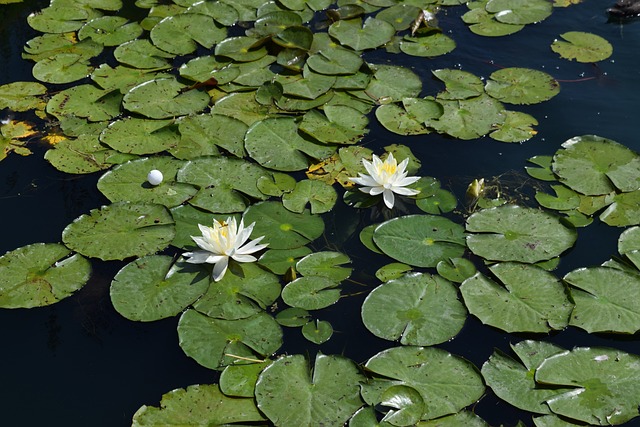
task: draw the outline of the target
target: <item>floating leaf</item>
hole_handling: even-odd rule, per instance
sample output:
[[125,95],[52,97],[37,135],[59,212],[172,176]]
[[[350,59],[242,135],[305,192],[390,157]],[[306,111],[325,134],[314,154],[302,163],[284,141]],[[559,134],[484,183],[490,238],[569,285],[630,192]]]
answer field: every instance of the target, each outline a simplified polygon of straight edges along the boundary
[[210,49],[217,43],[225,39],[227,32],[226,28],[221,26],[210,17],[205,15],[194,13],[186,13],[167,17],[154,26],[150,33],[151,40],[155,46],[165,51],[178,55],[186,55],[196,50],[198,45]]
[[575,303],[575,307],[571,316],[570,324],[586,330],[590,333],[597,332],[613,332],[633,334],[640,329],[640,277],[636,274],[616,269],[604,267],[593,267],[589,268],[580,268],[569,273],[563,278],[571,287],[571,293]]
[[[485,87],[487,94],[503,102],[514,104],[534,104],[549,100],[559,93],[560,89],[559,83],[550,75],[544,72],[536,70],[524,68],[510,67],[512,68],[504,68],[494,72],[490,75]],[[546,3],[549,4],[546,0],[542,0]]]
[[20,112],[32,109],[43,109],[45,104],[42,97],[47,91],[46,87],[36,82],[14,82],[9,84],[0,85],[0,110],[7,108],[13,111]]
[[127,18],[116,16],[103,16],[88,21],[78,32],[78,36],[79,40],[90,38],[96,42],[105,46],[117,46],[135,39],[141,35],[143,30],[137,22],[127,22]]
[[449,212],[455,209],[457,205],[457,200],[454,194],[444,189],[436,189],[434,194],[427,197],[423,197],[416,200],[416,206],[426,213],[437,215],[443,213]]
[[46,111],[60,119],[66,116],[73,115],[79,117],[86,118],[91,121],[103,121],[112,119],[120,115],[120,107],[123,96],[117,91],[108,91],[102,90],[92,85],[86,84],[71,87],[60,92],[53,96],[47,104]]
[[320,276],[309,276],[307,277],[301,277],[291,282],[284,287],[282,291],[282,299],[287,305],[308,310],[316,310],[328,307],[338,301],[340,297],[340,289],[336,288],[340,283],[328,277]]
[[256,400],[259,408],[274,424],[279,426],[336,425],[343,425],[362,404],[359,391],[359,383],[365,379],[352,361],[343,357],[317,354],[312,372],[303,355],[285,356],[275,361],[260,374],[256,387]]
[[334,23],[330,26],[328,31],[331,36],[335,38],[343,45],[348,46],[357,51],[376,48],[383,45],[391,40],[396,30],[392,25],[385,21],[376,18],[368,17],[363,24],[361,19],[340,20]]
[[321,74],[334,75],[350,75],[355,74],[359,70],[363,63],[362,59],[357,53],[343,47],[333,42],[326,33],[315,33],[312,45],[310,55],[307,61],[309,68]]
[[548,213],[535,209],[509,205],[483,210],[471,215],[467,220],[467,231],[473,233],[467,237],[467,245],[472,252],[488,260],[507,261],[516,261],[530,263],[547,260],[559,255],[573,245],[577,236],[575,229],[565,226],[559,218]]
[[443,55],[450,52],[455,49],[456,45],[455,41],[450,37],[438,31],[429,31],[423,34],[418,33],[417,37],[406,35],[400,43],[399,45],[402,52],[409,55],[421,57],[433,57]]
[[303,132],[323,143],[354,144],[358,142],[369,132],[366,128],[368,124],[368,119],[356,109],[346,106],[338,105],[334,106],[328,105],[323,108],[324,114],[316,110],[311,110],[305,114],[298,128]]
[[564,142],[554,156],[552,166],[553,172],[560,177],[561,182],[578,192],[587,195],[602,195],[607,194],[618,189],[622,191],[632,191],[640,188],[640,158],[637,153],[614,141],[594,135],[585,135],[572,138]]
[[464,252],[464,232],[463,227],[443,217],[428,215],[411,215],[393,219],[382,224],[375,229],[373,238],[375,243],[384,253],[401,262],[411,265],[422,267],[435,267],[439,261],[453,257],[460,257]]
[[523,25],[535,23],[544,20],[552,14],[553,6],[549,1],[545,0],[489,0],[485,7],[487,11],[494,14],[495,19],[501,22],[509,24]]
[[454,69],[441,69],[437,70],[433,70],[432,74],[442,81],[446,87],[446,92],[441,92],[437,95],[438,99],[466,99],[481,95],[484,91],[484,85],[481,79],[475,75],[466,71]]
[[280,327],[271,316],[262,311],[250,317],[236,320],[227,320],[211,318],[192,309],[188,309],[182,315],[178,324],[178,334],[181,347],[186,354],[194,359],[201,365],[211,369],[218,369],[224,367],[244,358],[256,358],[255,354],[265,356],[273,353],[282,345],[282,331]]
[[321,276],[326,277],[335,281],[340,282],[346,279],[351,275],[352,269],[347,267],[340,266],[351,262],[348,256],[339,252],[334,252],[324,251],[310,254],[306,256],[296,263],[296,270],[301,274],[307,276]]
[[220,389],[226,396],[243,397],[247,397],[254,398],[255,386],[260,372],[266,367],[270,365],[271,361],[265,361],[260,363],[254,363],[238,365],[228,365],[220,375]]
[[480,96],[463,100],[437,100],[441,105],[443,109],[443,114],[436,119],[426,120],[426,125],[433,128],[440,133],[445,133],[456,138],[465,139],[465,140],[478,138],[494,130],[496,125],[504,122],[505,118],[503,113],[504,109],[501,103],[488,95],[484,94]]
[[466,305],[470,313],[476,316],[484,323],[509,332],[548,332],[553,329],[558,330],[564,329],[568,324],[573,305],[568,298],[563,284],[552,274],[538,267],[525,264],[511,263],[500,263],[489,267],[492,274],[501,282],[502,286],[478,272],[463,282],[460,289]]
[[[470,10],[462,16],[462,20],[469,25],[469,29],[474,33],[481,36],[492,37],[497,37],[509,35],[517,32],[523,29],[525,25],[523,24],[511,24],[500,22],[495,19],[495,14],[487,12],[484,6],[487,3],[477,2],[471,2],[467,3],[471,10]],[[476,7],[472,7],[472,5],[476,5]]]
[[614,195],[611,205],[599,216],[600,220],[611,226],[616,226],[620,227],[640,224],[640,190]]
[[640,382],[639,357],[616,349],[577,347],[572,350],[557,354],[544,360],[536,370],[535,379],[539,383],[573,387],[569,391],[550,397],[545,401],[553,413],[597,425],[612,425],[621,424],[639,415],[640,393],[639,386]]
[[85,22],[92,18],[100,16],[100,12],[89,8],[83,8],[75,6],[64,6],[66,5],[56,6],[52,5],[43,9],[37,13],[32,13],[27,17],[27,21],[30,26],[37,31],[45,33],[64,33],[78,30]]
[[412,23],[421,12],[421,9],[413,5],[399,3],[380,11],[376,16],[377,19],[383,20],[392,25],[396,31],[400,31],[408,29],[411,27]]
[[376,271],[375,275],[380,281],[385,282],[396,279],[398,279],[404,275],[404,273],[411,271],[412,267],[406,264],[394,262],[387,264],[380,268]]
[[411,387],[403,385],[398,385],[387,388],[380,397],[381,401],[379,405],[390,408],[381,421],[389,424],[400,426],[406,426],[415,425],[420,419],[424,411],[424,401],[419,392]]
[[475,265],[467,259],[463,258],[449,258],[451,259],[439,261],[436,267],[438,274],[446,279],[456,283],[461,283],[466,279],[471,277],[477,272]]
[[505,118],[504,122],[498,125],[497,124],[498,130],[491,132],[489,137],[502,142],[515,142],[520,143],[529,140],[538,133],[531,127],[538,125],[538,121],[533,117],[525,113],[514,111],[503,111]]
[[556,39],[551,45],[551,49],[563,58],[570,60],[574,59],[578,62],[587,63],[591,63],[601,61],[611,56],[613,49],[610,43],[605,39],[597,35],[589,33],[576,31],[572,31],[561,34],[560,36],[564,41]]
[[37,243],[22,247],[6,253],[0,259],[0,308],[30,308],[50,305],[70,296],[85,285],[91,275],[91,264],[79,254],[71,255],[71,251],[61,244],[53,244]]
[[386,103],[400,101],[404,98],[414,98],[418,96],[422,89],[422,83],[419,77],[409,69],[402,67],[389,65],[369,64],[373,71],[374,75],[365,91],[368,96],[381,103]]
[[114,51],[114,57],[121,63],[129,65],[136,68],[165,68],[170,66],[169,59],[173,58],[173,55],[162,50],[156,47],[147,39],[137,39],[118,45]]
[[88,215],[84,214],[76,219],[63,230],[62,237],[63,242],[70,248],[86,256],[99,258],[103,260],[119,260],[134,256],[144,256],[163,249],[170,243],[175,234],[173,220],[168,210],[163,205],[136,203],[121,203],[104,206],[99,209],[93,209]]
[[300,308],[294,307],[290,307],[283,310],[276,315],[276,320],[280,325],[288,327],[298,327],[306,325],[310,320],[310,313],[306,310]]
[[293,249],[304,245],[322,235],[324,228],[324,223],[321,217],[316,215],[311,215],[307,209],[302,213],[294,213],[287,210],[279,202],[262,202],[250,206],[246,211],[244,217],[245,223],[249,223],[256,222],[253,234],[257,236],[265,235],[265,242],[269,242],[269,248],[274,249]]
[[100,135],[100,141],[105,144],[123,153],[128,153],[140,155],[158,153],[174,147],[178,145],[180,139],[180,135],[177,128],[172,120],[155,120],[132,117],[127,117],[111,123]]
[[[421,347],[403,346],[388,349],[381,352],[369,359],[365,365],[368,370],[378,375],[388,378],[389,386],[404,385],[414,388],[420,393],[425,403],[425,408],[420,420],[428,420],[455,413],[479,399],[484,392],[484,385],[480,375],[476,368],[469,362],[440,349],[432,347]],[[379,397],[375,397],[375,401],[380,401]]]
[[181,138],[177,146],[171,149],[171,153],[174,157],[191,159],[202,156],[219,154],[218,146],[238,157],[244,157],[244,137],[248,127],[239,120],[230,117],[217,114],[203,114],[183,117],[178,121],[178,127]]
[[418,273],[412,273],[395,280],[390,281],[374,289],[367,297],[362,306],[362,319],[367,329],[377,336],[392,341],[400,340],[402,345],[435,345],[452,339],[462,328],[467,317],[466,309],[458,299],[457,288],[447,281],[438,276]]
[[111,283],[110,294],[111,300],[116,311],[129,320],[140,321],[153,321],[174,316],[180,313],[203,294],[209,286],[209,276],[202,268],[183,262],[173,263],[172,257],[155,255],[140,258],[128,264],[118,272]]
[[158,78],[160,79],[150,80],[132,88],[123,98],[123,107],[133,113],[138,113],[150,118],[157,119],[171,118],[177,116],[190,114],[201,111],[209,104],[210,98],[204,91],[193,90],[180,83],[174,78]]
[[120,153],[101,144],[97,136],[93,135],[82,135],[74,139],[66,139],[59,142],[51,149],[47,150],[44,157],[48,161],[57,169],[63,172],[73,174],[85,174],[107,169],[113,166],[111,158]]
[[315,322],[313,321],[307,323],[302,327],[301,331],[304,337],[309,341],[319,345],[329,340],[333,333],[333,328],[329,322],[320,320],[316,320]]
[[159,407],[152,407],[144,405],[137,410],[133,417],[132,427],[149,427],[161,425],[195,425],[203,422],[212,427],[224,425],[230,423],[248,423],[265,421],[264,417],[257,408],[253,398],[244,398],[230,397],[222,393],[216,383],[209,385],[192,385],[185,389],[177,389],[163,395]]
[[540,155],[528,159],[528,163],[529,162],[540,167],[525,166],[527,173],[531,176],[537,179],[544,181],[556,181],[556,177],[551,170],[552,159],[553,160],[552,156],[544,156]]
[[419,427],[457,427],[461,426],[470,427],[490,427],[484,420],[474,413],[467,410],[463,410],[457,413],[433,420],[419,423]]

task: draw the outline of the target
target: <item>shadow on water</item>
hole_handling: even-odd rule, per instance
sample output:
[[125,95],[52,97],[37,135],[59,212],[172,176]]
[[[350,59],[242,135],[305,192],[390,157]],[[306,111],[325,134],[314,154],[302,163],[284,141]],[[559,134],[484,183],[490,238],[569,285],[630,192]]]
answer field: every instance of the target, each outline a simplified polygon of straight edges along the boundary
[[[636,129],[640,80],[640,22],[607,22],[604,3],[588,1],[565,10],[559,9],[542,24],[529,26],[519,34],[482,43],[464,43],[469,38],[477,40],[459,21],[465,7],[452,9],[439,19],[442,28],[449,28],[459,47],[449,55],[433,59],[394,57],[419,74],[424,83],[425,95],[433,95],[443,88],[429,70],[440,68],[463,68],[485,77],[501,67],[518,66],[542,69],[562,81],[561,94],[545,104],[514,107],[539,119],[538,136],[525,144],[501,144],[486,138],[475,141],[460,141],[433,135],[398,138],[371,120],[371,133],[363,143],[376,151],[392,143],[406,143],[423,162],[421,174],[437,177],[462,200],[466,186],[473,178],[500,176],[508,171],[522,171],[527,159],[538,154],[552,154],[564,140],[577,135],[594,134],[610,138],[640,152]],[[36,425],[113,427],[128,426],[135,410],[143,404],[157,405],[162,394],[177,387],[216,381],[216,374],[186,357],[178,346],[175,317],[150,324],[127,321],[114,311],[109,299],[109,283],[123,263],[94,263],[93,279],[77,294],[53,306],[28,310],[0,310],[0,335],[3,347],[0,364],[4,367],[0,395],[1,425],[22,426]],[[106,202],[94,189],[98,175],[76,178],[58,172],[42,159],[43,147],[35,147],[33,157],[10,156],[0,164],[0,213],[4,227],[0,253],[35,242],[59,242],[62,229],[75,218]],[[355,234],[346,240],[340,222],[327,215],[327,240],[352,256],[354,269],[353,281],[344,286],[346,297],[317,316],[332,323],[336,333],[328,343],[316,347],[303,339],[299,329],[285,329],[285,352],[343,354],[361,363],[390,344],[371,335],[363,326],[358,309],[370,289],[378,283],[372,273],[388,260],[363,249],[356,235],[361,227],[372,222],[367,212],[355,212]],[[40,0],[2,7],[0,23],[0,84],[18,80],[31,80],[31,63],[20,59],[23,44],[36,35],[24,22],[29,12],[49,4]],[[531,336],[504,333],[483,325],[471,315],[459,336],[440,347],[471,360],[478,368],[497,348],[509,353],[509,345]],[[557,274],[562,275],[574,268],[599,264],[614,255],[620,230],[596,222],[580,231],[577,245],[564,257]],[[548,46],[560,33],[576,29],[602,35],[614,45],[614,56],[597,66],[566,61],[551,53]],[[590,335],[574,327],[548,336],[534,336],[562,346],[612,346],[640,355],[638,336]],[[519,419],[531,426],[531,417],[494,398],[490,393],[473,409],[491,424],[515,425]],[[339,206],[335,219],[352,210]]]

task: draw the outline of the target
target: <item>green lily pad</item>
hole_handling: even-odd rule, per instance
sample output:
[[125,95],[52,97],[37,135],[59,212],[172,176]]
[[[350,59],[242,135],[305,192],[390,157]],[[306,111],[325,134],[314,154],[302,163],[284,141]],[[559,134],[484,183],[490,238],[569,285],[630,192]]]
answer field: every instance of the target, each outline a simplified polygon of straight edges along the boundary
[[545,19],[551,15],[553,11],[553,5],[549,2],[545,0],[489,0],[485,7],[488,12],[494,14],[495,19],[501,22],[508,24],[524,25],[539,22]]
[[374,232],[373,238],[376,246],[389,256],[399,261],[410,265],[422,267],[435,267],[439,261],[453,257],[460,257],[464,252],[464,231],[462,226],[442,217],[430,215],[410,215],[389,220],[377,227]]
[[56,144],[53,148],[48,150],[45,154],[45,159],[50,162],[53,167],[63,172],[73,174],[86,174],[110,168],[114,165],[111,159],[120,153],[105,146],[100,143],[97,135],[88,135],[84,134],[74,139],[66,139]]
[[244,137],[248,127],[241,121],[230,117],[217,114],[204,114],[182,117],[178,122],[178,127],[181,137],[177,146],[171,148],[170,152],[175,157],[189,159],[207,155],[215,155],[219,154],[218,146],[238,157],[244,157]]
[[169,60],[175,56],[156,47],[147,39],[137,39],[124,43],[118,45],[114,51],[114,56],[120,63],[129,65],[136,68],[148,69],[167,68],[171,66]]
[[225,39],[227,34],[226,28],[217,23],[213,18],[202,14],[192,13],[185,13],[167,17],[154,26],[150,33],[151,40],[155,46],[167,52],[177,55],[186,55],[195,51],[199,45],[210,50],[217,43]]
[[168,210],[163,205],[138,203],[127,203],[121,202],[91,210],[89,214],[84,214],[76,219],[63,230],[62,237],[63,242],[70,248],[86,256],[99,258],[103,260],[120,260],[133,256],[144,256],[164,249],[171,241],[175,234],[174,222]]
[[72,53],[63,53],[41,60],[35,64],[32,71],[35,78],[43,82],[60,84],[73,82],[87,77],[91,73],[93,69],[85,58],[80,55]]
[[177,128],[172,120],[155,120],[132,117],[127,117],[111,123],[100,135],[100,141],[110,147],[123,153],[127,153],[139,155],[159,153],[179,145],[180,135]]
[[330,35],[339,41],[341,45],[348,46],[357,51],[369,49],[374,49],[383,45],[390,41],[395,34],[396,31],[394,27],[386,21],[370,17],[363,22],[360,18],[337,21],[330,26],[328,31]]
[[12,111],[21,112],[33,109],[43,109],[44,103],[42,97],[47,91],[46,87],[39,83],[35,82],[15,82],[1,85],[0,86],[0,109],[8,108]]
[[307,60],[308,67],[318,73],[329,75],[351,75],[356,73],[361,68],[363,61],[358,53],[342,47],[332,41],[326,33],[315,33],[309,57]]
[[514,104],[534,104],[549,100],[559,93],[560,89],[559,83],[550,75],[544,72],[536,70],[524,68],[510,67],[512,68],[504,68],[494,72],[490,75],[485,87],[487,94],[503,102]]
[[121,114],[120,109],[123,96],[117,91],[108,91],[102,90],[89,84],[70,87],[56,94],[51,98],[47,104],[46,111],[60,119],[66,116],[72,115],[77,117],[86,118],[90,121],[104,121],[112,119]]
[[116,311],[129,320],[147,322],[175,316],[199,298],[207,289],[209,285],[209,276],[206,271],[199,267],[183,262],[173,263],[172,257],[168,256],[153,255],[137,259],[128,264],[118,272],[111,283],[110,294],[111,300]]
[[124,108],[133,113],[137,113],[150,118],[157,119],[161,119],[190,114],[198,112],[208,106],[210,99],[208,94],[204,92],[190,88],[180,83],[174,78],[159,78],[142,83],[130,90],[123,98],[123,104]]
[[302,138],[298,133],[298,129],[294,119],[283,117],[265,119],[255,123],[249,128],[245,136],[245,147],[250,156],[259,163],[264,166],[272,169],[284,171],[292,171],[306,169],[309,164],[308,156],[318,159],[328,157],[336,150],[332,147],[324,146]]
[[324,143],[353,144],[358,142],[369,132],[366,128],[368,124],[368,120],[364,114],[351,107],[340,105],[328,105],[323,108],[324,114],[316,110],[309,110],[303,117],[303,119],[299,126],[300,131],[304,132],[319,141]]
[[259,363],[255,363],[236,365],[228,365],[223,371],[220,376],[220,389],[226,396],[241,397],[249,397],[253,399],[257,380],[260,373],[263,369],[271,364],[270,360]]
[[91,20],[82,26],[78,32],[78,40],[89,38],[96,42],[105,46],[117,46],[135,39],[141,35],[143,30],[137,22],[127,22],[127,18],[116,16],[103,16]]
[[260,177],[256,183],[257,187],[263,194],[271,196],[280,197],[284,194],[291,192],[295,188],[296,184],[295,178],[285,173],[274,172],[271,177]]
[[467,259],[463,258],[449,258],[451,259],[441,261],[437,264],[436,268],[439,275],[448,280],[457,283],[461,283],[466,279],[471,277],[477,272],[475,265]]
[[290,211],[299,213],[303,212],[307,204],[310,204],[312,214],[320,214],[330,211],[334,206],[337,199],[337,194],[333,187],[321,181],[315,180],[304,180],[297,183],[293,191],[283,195],[282,200],[284,206]]
[[633,334],[640,329],[640,277],[636,274],[616,269],[604,267],[593,267],[589,268],[580,268],[569,273],[563,278],[570,286],[571,293],[575,303],[575,307],[571,316],[570,324],[586,330],[590,333],[597,332],[613,332]]
[[300,308],[294,307],[290,307],[283,310],[276,315],[276,321],[281,325],[287,327],[300,327],[305,325],[310,322],[311,317],[310,313],[306,310]]
[[301,16],[293,11],[282,10],[278,10],[260,15],[254,23],[254,28],[247,32],[249,36],[253,37],[257,39],[264,37],[275,35],[279,33],[288,27],[301,26],[303,22]]
[[563,58],[570,60],[574,59],[578,62],[587,63],[594,63],[609,58],[613,52],[613,48],[607,40],[595,34],[576,31],[571,31],[560,35],[563,40],[555,40],[551,45],[551,49]]
[[282,85],[283,94],[290,97],[298,97],[303,99],[314,100],[329,91],[336,81],[336,77],[316,73],[305,67],[302,74],[290,75],[277,75],[274,80]]
[[171,74],[157,72],[155,69],[141,69],[124,66],[117,66],[113,69],[107,64],[102,64],[92,72],[90,76],[93,81],[106,91],[117,91],[121,94],[125,94],[134,87],[149,80],[157,78],[171,78]]
[[547,358],[564,351],[564,349],[553,344],[540,341],[527,340],[511,346],[512,350],[517,354],[521,361],[517,361],[497,349],[482,366],[481,372],[487,384],[498,397],[514,406],[523,410],[540,414],[550,414],[549,408],[544,402],[549,398],[559,393],[563,393],[570,390],[564,387],[546,387],[535,382],[534,375],[538,366]]
[[234,80],[239,76],[241,71],[230,62],[221,60],[213,56],[200,56],[191,60],[180,66],[179,71],[181,76],[198,82],[215,85],[224,85]]
[[351,262],[348,256],[342,253],[338,252],[323,251],[310,254],[306,256],[296,263],[296,270],[301,274],[305,276],[321,276],[326,277],[336,282],[340,282],[346,279],[351,275],[352,269],[347,267],[340,266]]
[[640,269],[640,260],[639,256],[640,252],[640,227],[635,226],[629,228],[622,232],[618,240],[618,251],[620,254],[625,256],[632,261],[635,266]]
[[[470,411],[466,410],[463,410],[457,413],[433,420],[419,423],[419,427],[457,427],[461,426],[470,427],[490,427],[482,418]],[[517,427],[522,427],[518,425]]]
[[313,343],[318,345],[323,343],[329,340],[333,333],[333,328],[329,322],[320,320],[317,320],[306,323],[301,329],[303,336],[309,341]]
[[186,1],[189,6],[187,10],[188,13],[197,13],[211,16],[217,22],[225,26],[230,27],[236,24],[239,18],[238,11],[233,7],[222,2],[196,2],[194,3],[190,0]]
[[454,194],[444,189],[436,189],[434,194],[427,197],[421,197],[416,200],[416,206],[426,213],[437,215],[444,213],[453,211],[457,206],[457,200]]
[[500,22],[495,19],[495,14],[487,12],[482,2],[469,2],[468,6],[479,3],[481,5],[473,8],[462,16],[462,20],[469,25],[469,29],[474,33],[481,36],[492,37],[497,37],[509,35],[517,32],[523,29],[526,25],[522,24],[511,24]]
[[609,225],[621,227],[640,224],[640,190],[620,194],[616,194],[613,198],[612,202],[605,211],[600,214],[599,219]]
[[555,181],[558,179],[551,170],[551,166],[553,158],[552,156],[547,156],[542,155],[529,158],[528,161],[529,162],[540,167],[525,166],[526,173],[537,179],[544,181]]
[[400,66],[373,64],[368,64],[375,75],[371,80],[365,91],[368,96],[381,103],[387,103],[400,101],[404,98],[414,98],[418,96],[422,89],[422,83],[419,77],[415,73],[408,69]]
[[100,12],[89,8],[74,7],[65,5],[57,6],[52,5],[43,9],[38,13],[32,13],[27,17],[27,21],[30,26],[37,31],[44,33],[65,33],[75,31],[81,28],[83,24],[92,18],[100,16]]
[[[428,134],[430,131],[418,118],[409,113],[403,108],[396,104],[388,104],[384,105],[380,105],[375,111],[375,114],[380,124],[390,131],[400,135],[411,135]],[[438,118],[442,112],[438,103],[436,108],[441,113],[434,117]]]
[[481,79],[475,75],[466,71],[454,69],[438,69],[431,72],[435,76],[445,84],[446,88],[446,92],[441,92],[437,95],[438,99],[463,99],[472,98],[481,95],[484,91],[484,85]]
[[387,22],[393,26],[396,31],[402,31],[410,28],[412,24],[421,12],[421,8],[408,4],[398,3],[380,11],[376,16],[376,18]]
[[387,264],[380,268],[376,271],[375,276],[382,282],[386,282],[391,280],[398,279],[408,272],[412,270],[412,267],[406,264],[394,262]]
[[102,52],[103,46],[89,39],[79,41],[69,33],[56,34],[48,33],[29,40],[24,48],[23,58],[32,60],[37,62],[47,58],[50,58],[63,53],[74,53],[82,56],[87,60],[97,56]]
[[436,100],[443,107],[443,114],[436,119],[426,120],[425,124],[440,133],[445,133],[456,138],[467,140],[478,138],[494,130],[496,125],[504,122],[505,118],[503,113],[504,109],[503,105],[498,101],[484,93],[483,95],[472,98],[461,100]]
[[502,142],[517,143],[521,143],[530,139],[538,133],[532,127],[538,125],[538,121],[533,116],[517,111],[504,111],[505,120],[502,124],[497,125],[498,129],[490,133],[491,138]]
[[324,308],[334,304],[339,300],[340,296],[339,282],[324,276],[310,276],[306,277],[301,277],[287,284],[282,290],[282,299],[287,305],[308,310],[316,310]]
[[428,31],[423,33],[419,31],[415,36],[406,35],[399,44],[400,49],[403,53],[414,56],[423,57],[433,57],[446,54],[454,50],[456,46],[455,40],[439,31]]
[[565,226],[558,217],[539,210],[511,205],[482,210],[470,216],[467,220],[467,231],[473,233],[467,236],[467,245],[472,252],[481,257],[488,260],[505,261],[515,261],[529,263],[533,263],[550,259],[559,255],[572,246],[577,238],[575,229]]
[[499,263],[488,268],[501,284],[495,282],[481,273],[478,273],[464,281],[459,287],[469,312],[479,318],[484,324],[488,324],[508,332],[546,332],[563,329],[568,325],[573,306],[568,298],[564,285],[552,274],[536,266],[514,263]]
[[315,365],[312,371],[303,355],[292,355],[282,357],[263,370],[256,385],[256,399],[258,407],[275,425],[286,426],[329,425],[343,425],[362,404],[359,391],[359,383],[365,379],[352,361],[343,357],[318,354],[315,359]]
[[211,369],[218,369],[236,363],[248,363],[242,358],[254,358],[272,354],[282,345],[282,330],[272,317],[263,311],[244,319],[230,320],[211,318],[192,309],[188,309],[181,316],[177,328],[181,347],[186,354],[194,359],[201,365]]
[[390,386],[382,393],[380,405],[386,408],[390,408],[380,422],[388,423],[397,426],[408,426],[415,425],[420,419],[424,411],[424,400],[418,391],[410,387],[404,385]]
[[362,306],[362,319],[367,329],[377,336],[392,341],[400,340],[402,345],[434,345],[450,340],[463,328],[467,315],[465,307],[458,299],[457,288],[447,281],[436,275],[410,273],[396,280],[390,281],[374,289],[367,297]]
[[[479,372],[470,362],[437,348],[431,347],[421,347],[403,346],[388,349],[381,352],[369,359],[365,365],[368,370],[378,375],[388,378],[389,386],[404,385],[416,389],[421,395],[425,403],[425,408],[420,420],[430,420],[446,415],[455,413],[478,400],[484,392],[485,388]],[[379,396],[372,396],[373,400],[380,402]],[[378,393],[385,392],[383,387]],[[367,387],[363,385],[363,393]]]
[[567,386],[573,389],[550,397],[545,401],[553,413],[597,425],[612,425],[621,424],[639,415],[638,410],[640,403],[639,374],[640,357],[616,349],[579,347],[550,357],[544,360],[537,369],[535,375],[536,382],[553,385]]
[[230,37],[223,40],[216,45],[215,50],[216,55],[233,59],[234,61],[245,62],[255,61],[264,57],[267,53],[267,49],[258,42],[255,38],[251,37],[240,36],[238,37]]
[[564,142],[553,158],[552,169],[554,173],[560,177],[560,181],[574,190],[585,195],[604,195],[616,190],[625,191],[632,191],[640,188],[640,158],[637,153],[624,146],[612,140],[593,135],[585,135],[572,138]]
[[281,287],[278,278],[273,274],[252,263],[238,263],[227,272],[222,279],[209,288],[207,292],[193,305],[195,309],[209,317],[230,320],[246,318],[265,310],[280,296]]
[[246,211],[244,217],[246,224],[256,222],[254,229],[254,235],[258,236],[265,235],[265,241],[269,243],[269,249],[293,249],[304,245],[312,241],[321,236],[324,230],[324,223],[321,217],[317,215],[312,215],[307,209],[302,213],[294,213],[287,210],[279,202],[262,202],[250,206]]
[[50,305],[70,296],[85,285],[91,275],[91,265],[85,258],[78,254],[71,255],[71,251],[61,244],[53,244],[37,243],[22,247],[6,253],[0,259],[0,308],[30,308]]
[[193,425],[203,422],[212,427],[227,425],[231,423],[249,423],[267,421],[257,408],[253,398],[246,398],[230,397],[222,393],[217,383],[208,385],[192,385],[185,389],[177,389],[163,395],[159,407],[142,405],[133,416],[133,427],[148,427],[162,425]]
[[580,204],[580,198],[578,193],[563,185],[551,185],[551,189],[556,193],[556,197],[546,193],[536,192],[535,198],[541,206],[551,209],[564,211],[565,210],[572,210],[578,208]]

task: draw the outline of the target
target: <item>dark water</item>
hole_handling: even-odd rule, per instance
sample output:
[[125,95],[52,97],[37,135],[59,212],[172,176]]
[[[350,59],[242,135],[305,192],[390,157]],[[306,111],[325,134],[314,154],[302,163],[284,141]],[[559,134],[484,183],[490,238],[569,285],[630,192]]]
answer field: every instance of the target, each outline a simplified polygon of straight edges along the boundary
[[[640,152],[637,96],[640,92],[640,21],[623,25],[608,22],[604,11],[610,2],[586,0],[582,4],[565,9],[556,9],[552,17],[513,36],[496,39],[481,38],[470,33],[458,18],[467,8],[459,7],[439,16],[440,23],[459,44],[454,53],[435,59],[395,57],[422,77],[425,95],[437,93],[443,87],[431,77],[431,69],[458,67],[484,77],[502,67],[516,66],[542,69],[561,81],[561,94],[542,105],[511,107],[531,114],[539,120],[538,135],[524,144],[502,144],[487,138],[475,141],[458,141],[435,135],[402,138],[383,130],[372,119],[372,132],[364,143],[378,151],[390,143],[407,143],[423,162],[422,175],[436,176],[461,198],[467,184],[472,178],[496,176],[513,170],[521,174],[504,178],[507,188],[511,182],[526,179],[522,174],[526,159],[537,154],[553,154],[564,140],[577,135],[595,134],[612,139]],[[175,318],[147,324],[128,321],[114,311],[108,298],[108,285],[122,263],[94,264],[94,275],[89,284],[74,296],[51,307],[23,310],[0,310],[0,387],[0,426],[66,426],[129,427],[132,414],[143,404],[157,405],[163,393],[182,386],[214,382],[217,374],[196,364],[179,350]],[[24,158],[13,155],[0,163],[0,218],[3,226],[0,253],[34,242],[59,242],[62,229],[78,216],[106,202],[94,187],[98,176],[73,177],[58,172],[42,159],[43,148],[34,146],[35,155]],[[336,332],[330,342],[318,347],[303,341],[298,330],[285,330],[285,353],[341,353],[360,363],[391,344],[373,337],[361,324],[358,308],[365,295],[345,299],[317,315],[332,322]],[[0,84],[31,79],[31,63],[20,59],[23,44],[36,35],[25,23],[26,14],[48,3],[40,1],[0,7]],[[596,223],[579,231],[578,243],[564,258],[557,272],[559,276],[577,267],[600,264],[616,253],[616,241],[621,230]],[[509,345],[529,336],[507,334],[482,326],[471,316],[459,337],[440,347],[466,358],[480,366],[497,347],[507,352]],[[552,41],[565,31],[585,31],[601,35],[614,45],[613,57],[596,65],[562,61],[548,48]],[[640,355],[640,342],[636,336],[590,335],[572,328],[552,336],[535,336],[568,347],[604,344]],[[530,415],[521,413],[488,394],[473,410],[493,425],[515,425],[519,419],[532,426]],[[383,264],[385,259],[363,251],[356,237],[347,240],[342,248],[354,260],[355,279],[375,287],[374,266]],[[344,218],[368,223],[368,212],[357,212],[340,205],[327,218],[329,243],[342,243]],[[344,293],[357,292],[367,288],[349,284]]]

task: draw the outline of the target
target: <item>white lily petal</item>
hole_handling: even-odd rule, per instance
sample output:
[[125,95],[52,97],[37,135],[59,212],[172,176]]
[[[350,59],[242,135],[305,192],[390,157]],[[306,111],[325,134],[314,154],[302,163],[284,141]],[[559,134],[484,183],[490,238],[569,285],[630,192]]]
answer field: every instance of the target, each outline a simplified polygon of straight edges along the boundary
[[351,181],[364,186],[378,186],[381,184],[373,178],[367,175],[361,174],[359,175],[362,175],[358,178],[349,178]]
[[383,193],[383,199],[386,206],[390,209],[392,209],[394,204],[394,193],[390,190],[385,190]]
[[415,177],[409,177],[403,178],[394,184],[397,186],[401,186],[403,187],[412,184],[416,182],[421,178],[417,176],[413,176]]
[[228,257],[224,257],[224,258],[215,264],[212,273],[212,277],[215,282],[217,282],[221,280],[226,272],[228,265]]
[[257,258],[251,255],[244,254],[235,254],[231,257],[235,260],[239,262],[253,262],[257,260]]
[[206,263],[208,258],[210,254],[210,252],[206,251],[197,251],[193,252],[187,252],[182,255],[187,258],[185,262],[197,264]]
[[378,195],[386,191],[388,191],[383,187],[379,186],[377,187],[373,187],[369,190],[369,194],[374,195],[372,196]]
[[402,187],[396,187],[392,188],[392,191],[397,194],[407,196],[412,196],[420,193],[420,191],[418,190]]

